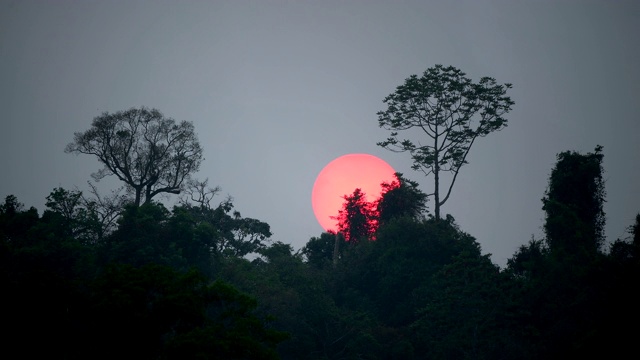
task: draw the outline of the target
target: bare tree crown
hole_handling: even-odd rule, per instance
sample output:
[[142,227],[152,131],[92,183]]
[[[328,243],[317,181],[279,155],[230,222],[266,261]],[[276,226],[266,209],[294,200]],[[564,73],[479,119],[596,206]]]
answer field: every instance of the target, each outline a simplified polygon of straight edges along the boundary
[[185,181],[189,179],[191,174],[197,171],[203,158],[201,148],[191,122],[183,121],[177,123],[174,119],[164,117],[160,111],[143,107],[112,113],[105,112],[94,119],[91,128],[84,132],[75,132],[74,141],[68,144],[65,151],[70,153],[95,155],[105,167],[91,175],[97,180],[113,174],[135,193],[135,203],[139,206],[144,196],[144,203],[149,202],[155,196],[161,193],[179,194]]

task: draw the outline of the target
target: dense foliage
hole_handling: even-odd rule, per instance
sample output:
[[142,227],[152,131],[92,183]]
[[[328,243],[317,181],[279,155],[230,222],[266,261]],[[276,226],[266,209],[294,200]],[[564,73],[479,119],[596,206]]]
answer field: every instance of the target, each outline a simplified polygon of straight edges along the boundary
[[[608,252],[594,245],[600,233],[603,186],[593,186],[601,176],[601,154],[564,153],[560,155],[543,202],[548,237],[521,246],[503,270],[491,262],[476,240],[457,226],[452,216],[439,221],[409,209],[424,209],[424,198],[408,180],[399,177],[406,189],[396,182],[376,204],[359,204],[370,209],[384,209],[385,216],[375,229],[375,241],[362,235],[357,242],[340,235],[325,233],[310,239],[305,247],[296,253],[290,245],[270,240],[269,225],[234,213],[229,199],[216,206],[183,203],[170,210],[157,203],[123,207],[115,230],[97,238],[99,224],[90,209],[82,206],[78,192],[54,189],[42,216],[35,208],[25,209],[14,196],[8,196],[0,207],[0,277],[3,287],[2,307],[5,333],[3,351],[8,355],[18,351],[28,358],[45,354],[51,358],[102,358],[127,357],[162,359],[180,358],[271,359],[412,359],[524,359],[577,357],[600,351],[619,355],[633,348],[634,333],[624,328],[640,322],[639,297],[632,287],[640,277],[640,214],[630,229],[630,238],[613,241]],[[592,198],[592,211],[575,204]]]
[[398,174],[395,181],[384,185],[383,197],[369,204],[359,190],[345,197],[344,209],[338,214],[340,233],[320,233],[297,252],[288,244],[271,239],[269,224],[241,216],[228,198],[215,205],[212,201],[218,189],[208,189],[205,182],[190,181],[186,197],[170,209],[152,200],[142,204],[86,199],[80,191],[55,188],[47,198],[47,210],[26,209],[15,196],[7,196],[0,206],[0,306],[3,321],[2,356],[8,358],[99,359],[127,358],[154,359],[529,359],[578,358],[600,353],[616,359],[634,350],[637,333],[633,329],[640,321],[640,296],[634,288],[640,277],[640,213],[629,229],[630,238],[613,241],[605,250],[601,147],[592,154],[560,153],[543,200],[546,238],[532,240],[517,251],[503,269],[494,264],[474,237],[461,229],[450,214],[439,220],[427,213],[427,196],[411,181]]

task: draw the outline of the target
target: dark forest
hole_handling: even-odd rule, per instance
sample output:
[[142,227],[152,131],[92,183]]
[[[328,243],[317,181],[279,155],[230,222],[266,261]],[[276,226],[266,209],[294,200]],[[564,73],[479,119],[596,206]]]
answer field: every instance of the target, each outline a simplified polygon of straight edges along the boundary
[[[630,225],[628,238],[605,244],[602,238],[604,190],[601,179],[601,149],[589,154],[559,153],[542,205],[546,214],[544,239],[533,239],[515,253],[504,270],[493,264],[473,236],[460,229],[451,215],[439,220],[422,213],[425,198],[405,179],[390,187],[375,207],[358,201],[357,194],[347,197],[340,219],[348,237],[326,232],[310,239],[302,250],[294,252],[290,245],[270,241],[269,224],[240,216],[229,199],[213,207],[210,203],[185,202],[168,209],[159,203],[124,204],[111,228],[99,220],[98,204],[84,202],[81,192],[57,188],[52,192],[42,215],[34,208],[25,208],[14,196],[8,196],[0,208],[0,277],[3,288],[2,302],[5,358],[16,353],[25,358],[42,355],[59,359],[114,358],[168,359],[172,358],[227,359],[509,359],[574,358],[597,352],[614,356],[634,349],[634,331],[628,330],[640,321],[636,287],[640,274],[640,216]],[[346,217],[347,213],[356,211],[368,216]]]
[[[23,205],[16,196],[7,196],[0,207],[0,269],[3,358],[108,359],[556,359],[588,357],[597,354],[616,359],[634,350],[640,314],[640,296],[635,288],[640,278],[640,213],[629,227],[627,237],[610,241],[604,238],[606,189],[603,177],[604,149],[597,145],[592,153],[559,152],[540,205],[545,213],[543,237],[520,247],[502,268],[494,264],[475,238],[456,223],[454,215],[439,212],[454,184],[428,195],[421,191],[418,183],[397,172],[395,182],[382,184],[382,196],[369,204],[359,188],[344,196],[344,206],[335,216],[339,229],[310,238],[301,249],[273,239],[268,223],[241,215],[230,198],[218,199],[220,189],[192,178],[203,156],[192,124],[165,118],[158,110],[142,108],[97,116],[88,131],[76,133],[66,152],[96,156],[104,167],[94,177],[116,176],[125,186],[105,195],[92,182],[89,194],[76,189],[53,188],[43,211]],[[425,79],[446,89],[434,101],[469,112],[459,117],[434,113],[434,127],[442,126],[453,145],[444,147],[437,141],[431,150],[397,138],[397,131],[411,128],[411,109],[400,104],[421,85],[414,76],[385,100],[390,109],[379,113],[380,126],[393,132],[381,147],[401,146],[428,175],[451,170],[456,176],[474,140],[507,125],[504,116],[514,103],[505,95],[511,84],[499,85],[488,77],[473,85],[455,68],[434,67],[425,73]],[[158,200],[161,193],[177,197],[171,206]],[[475,112],[482,116],[476,130],[467,122]],[[447,86],[461,91],[454,95]]]

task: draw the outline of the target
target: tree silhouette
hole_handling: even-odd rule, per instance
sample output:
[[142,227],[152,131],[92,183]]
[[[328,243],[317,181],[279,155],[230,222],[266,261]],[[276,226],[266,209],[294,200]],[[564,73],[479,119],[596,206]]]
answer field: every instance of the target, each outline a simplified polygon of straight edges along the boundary
[[599,250],[604,241],[605,214],[603,208],[605,198],[604,181],[602,177],[602,146],[597,146],[594,152],[583,155],[575,152],[563,152],[557,155],[557,164],[552,171],[549,181],[549,186],[543,199],[543,209],[546,213],[546,221],[544,226],[550,250],[574,253],[579,250],[594,254]]
[[418,187],[418,183],[407,179],[403,177],[402,173],[395,173],[396,179],[389,183],[385,182],[381,183],[382,189],[382,195],[375,203],[376,210],[378,214],[378,220],[380,225],[388,223],[392,218],[406,216],[416,219],[422,218],[423,214],[426,210],[427,195],[422,192]]
[[[397,87],[395,92],[386,97],[383,101],[387,106],[386,110],[378,112],[379,127],[392,131],[389,137],[377,145],[395,152],[409,152],[413,160],[413,169],[422,171],[426,175],[434,174],[434,192],[427,195],[434,196],[434,208],[436,221],[440,219],[440,208],[448,199],[460,169],[467,162],[466,158],[472,145],[478,137],[483,137],[506,126],[507,120],[502,116],[509,112],[514,102],[505,94],[512,84],[498,85],[494,78],[484,77],[477,83],[472,82],[465,73],[452,66],[446,67],[438,65],[426,70],[421,78],[414,74],[406,79],[404,84]],[[443,199],[441,195],[441,172],[452,172],[452,178]],[[427,141],[415,136],[399,139],[399,131],[408,131],[410,135],[414,135],[414,131],[421,135],[427,134]]]
[[367,202],[365,194],[358,188],[350,195],[346,195],[343,197],[345,200],[343,207],[339,212],[338,216],[332,218],[338,220],[338,231],[343,235],[345,240],[354,244],[358,242],[362,239],[371,239],[377,226],[377,217],[371,203]]
[[134,108],[110,114],[106,112],[94,119],[91,128],[84,132],[75,132],[74,141],[68,144],[65,151],[70,153],[95,155],[105,167],[92,175],[97,181],[109,175],[114,175],[131,189],[135,195],[134,205],[139,206],[144,195],[144,203],[150,202],[153,197],[161,193],[179,194],[185,181],[189,179],[191,174],[197,171],[202,160],[202,151],[191,122],[183,121],[178,123],[173,119],[164,117],[157,109],[148,109],[143,107],[139,109]]

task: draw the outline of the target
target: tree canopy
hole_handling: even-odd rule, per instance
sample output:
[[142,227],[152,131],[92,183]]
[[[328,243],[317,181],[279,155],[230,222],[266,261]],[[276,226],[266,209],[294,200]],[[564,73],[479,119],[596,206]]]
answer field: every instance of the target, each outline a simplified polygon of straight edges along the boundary
[[179,194],[185,181],[198,170],[203,157],[201,148],[191,122],[183,121],[177,123],[174,119],[165,117],[159,110],[142,107],[111,113],[106,112],[94,118],[91,128],[83,132],[75,132],[74,141],[68,144],[65,151],[70,153],[95,155],[105,167],[92,175],[97,180],[115,174],[135,195],[135,206],[150,202],[152,198],[161,193]]
[[[270,240],[269,225],[256,219],[242,218],[228,198],[219,203],[212,202],[219,188],[209,188],[206,182],[192,182],[181,203],[169,209],[154,200],[140,206],[125,204],[112,232],[100,230],[103,224],[91,202],[86,202],[79,191],[56,188],[47,198],[47,208],[41,217],[34,208],[25,209],[15,196],[8,196],[0,207],[0,280],[6,293],[0,300],[4,312],[5,357],[20,350],[27,356],[75,359],[129,357],[161,359],[184,358],[345,359],[489,359],[534,359],[577,358],[605,352],[616,358],[634,349],[636,335],[627,329],[640,323],[639,296],[634,288],[640,275],[640,214],[630,228],[630,238],[616,241],[607,254],[597,246],[604,190],[601,178],[601,149],[592,154],[561,153],[553,170],[545,200],[547,238],[521,246],[504,270],[493,264],[474,237],[460,229],[451,214],[440,220],[422,216],[425,198],[416,184],[397,174],[397,180],[384,185],[380,201],[366,202],[360,190],[344,198],[342,233],[315,236],[297,253],[290,244]],[[24,348],[24,342],[43,345]]]
[[343,196],[345,200],[343,207],[339,212],[338,216],[332,218],[338,221],[338,231],[343,235],[345,240],[352,243],[356,243],[363,239],[371,239],[376,229],[377,217],[373,205],[366,200],[366,194],[361,189],[356,188],[352,194]]
[[[434,209],[436,220],[440,219],[440,208],[448,199],[460,169],[467,161],[467,156],[476,139],[503,128],[508,124],[504,115],[509,112],[514,103],[506,92],[513,86],[508,83],[501,85],[492,77],[483,77],[477,83],[468,78],[465,73],[452,66],[435,65],[424,72],[422,76],[412,75],[391,94],[383,99],[388,109],[378,112],[378,123],[380,128],[391,131],[390,137],[377,144],[382,147],[395,152],[409,152],[413,161],[412,169],[422,171],[426,176],[434,174],[434,192],[427,195],[434,196]],[[451,172],[452,177],[442,196],[441,191],[441,172]],[[398,133],[408,131],[407,135],[402,139]]]
[[604,241],[605,214],[603,209],[605,195],[602,165],[603,155],[601,146],[597,146],[593,153],[583,154],[568,151],[557,154],[557,162],[550,175],[549,184],[546,195],[543,199],[543,209],[546,213],[546,221],[544,226],[550,248],[555,251],[562,250],[572,252],[581,249],[593,253],[599,250]]
[[375,204],[379,224],[383,224],[388,222],[395,217],[407,216],[416,219],[424,218],[424,213],[427,209],[427,195],[422,192],[419,188],[419,183],[405,178],[402,173],[395,173],[396,179],[389,183],[385,182],[381,183],[382,189],[382,194]]
[[[181,125],[159,125],[132,110],[128,115],[103,115],[69,147],[71,152],[103,153],[105,168],[95,176],[117,175],[137,195],[135,204],[117,191],[102,197],[90,182],[92,198],[85,197],[81,191],[53,188],[41,217],[33,206],[27,210],[12,194],[0,206],[0,276],[4,339],[0,353],[9,358],[18,352],[27,358],[104,359],[127,357],[142,359],[450,359],[537,359],[582,358],[599,352],[620,358],[635,350],[636,334],[628,329],[640,323],[640,296],[634,287],[640,277],[640,214],[629,229],[629,238],[615,240],[608,253],[602,252],[605,196],[600,145],[593,153],[562,152],[558,155],[543,202],[546,237],[521,246],[503,269],[493,263],[474,236],[462,230],[450,213],[441,218],[426,215],[427,196],[416,183],[397,173],[394,181],[382,184],[382,192],[377,201],[368,201],[360,188],[345,196],[343,206],[336,216],[339,230],[313,237],[298,251],[283,241],[273,240],[269,223],[242,217],[230,198],[214,201],[221,188],[191,178],[185,164],[189,146],[200,147],[187,124],[180,138]],[[440,165],[462,164],[474,139],[505,124],[472,129],[461,123],[437,135],[459,142],[435,149],[433,155],[456,147]],[[434,129],[457,118],[436,102]],[[162,192],[181,192],[181,199],[170,208],[152,198]],[[493,110],[484,109],[478,115],[488,123]],[[460,93],[469,98],[481,99],[482,91],[472,87],[477,94]],[[202,155],[198,149],[190,169],[196,169]],[[182,178],[170,187],[168,173]],[[448,92],[435,100],[450,101],[452,95]]]

